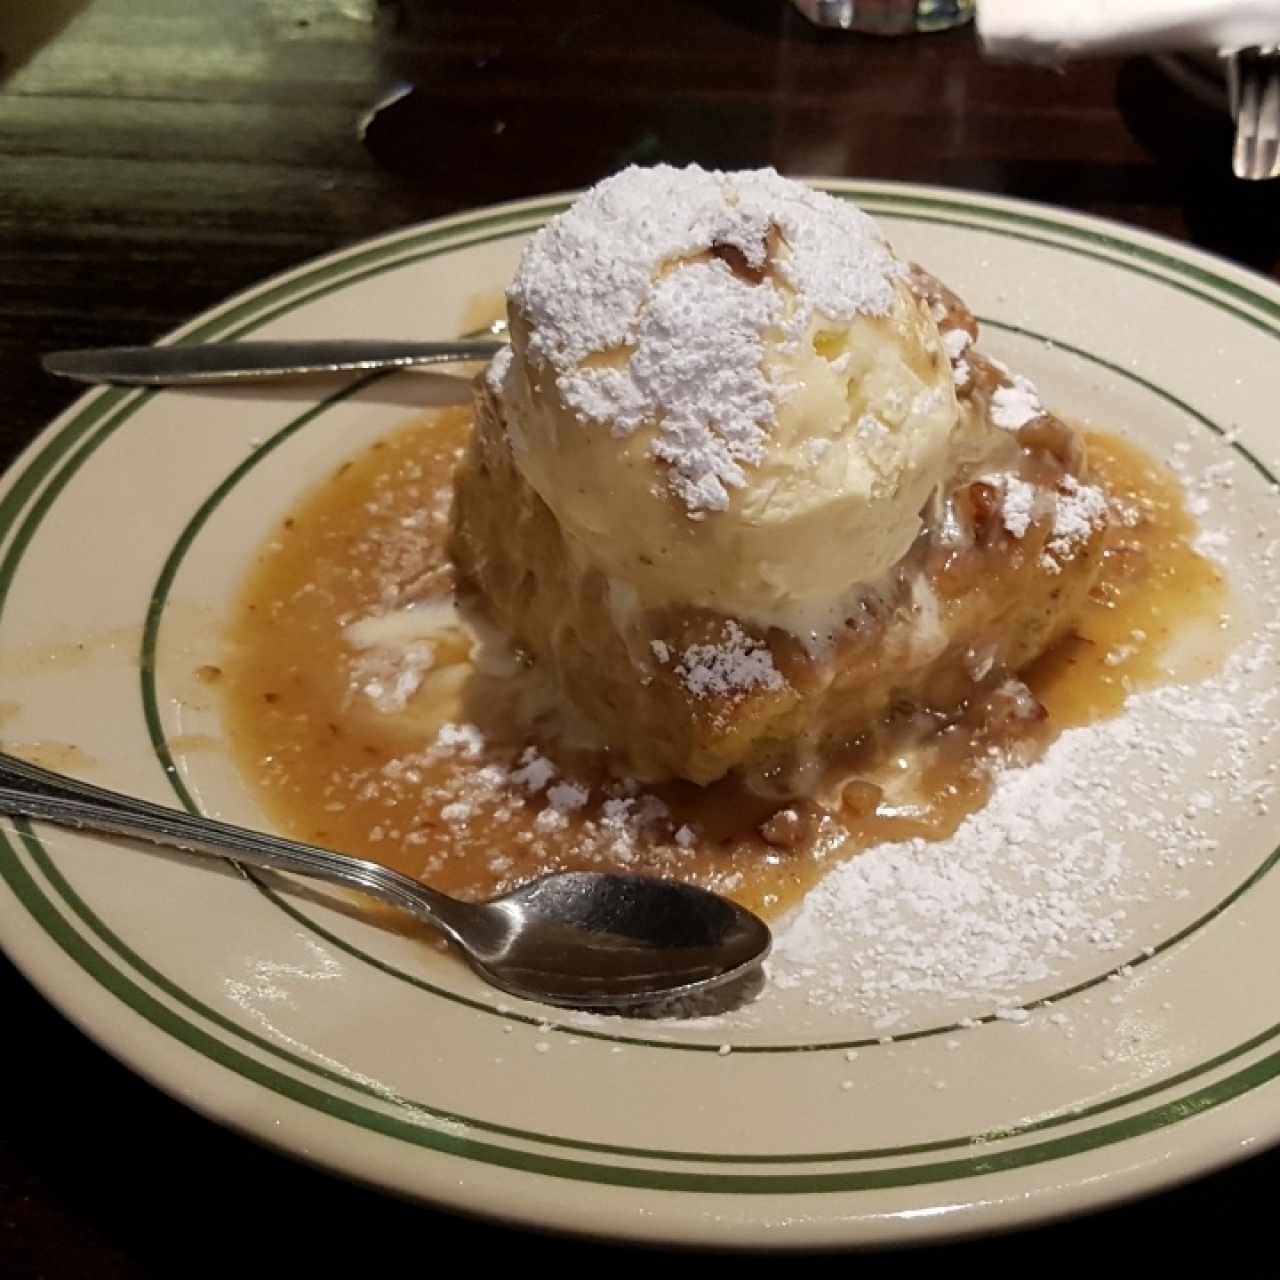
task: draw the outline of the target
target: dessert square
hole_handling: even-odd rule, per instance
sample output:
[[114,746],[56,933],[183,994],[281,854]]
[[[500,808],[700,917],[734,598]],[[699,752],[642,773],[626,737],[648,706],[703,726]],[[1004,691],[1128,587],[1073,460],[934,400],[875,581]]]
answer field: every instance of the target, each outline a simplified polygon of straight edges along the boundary
[[646,780],[680,778],[704,785],[735,770],[782,794],[805,791],[825,765],[910,716],[938,725],[999,694],[1003,713],[1038,714],[1032,698],[1010,698],[1010,679],[1068,631],[1096,577],[1109,512],[1077,431],[1045,409],[1030,383],[977,351],[978,323],[960,300],[924,271],[899,263],[865,214],[774,175],[631,170],[604,183],[533,239],[509,296],[513,348],[497,358],[477,388],[475,431],[457,476],[451,547],[463,591],[553,682],[627,773]]

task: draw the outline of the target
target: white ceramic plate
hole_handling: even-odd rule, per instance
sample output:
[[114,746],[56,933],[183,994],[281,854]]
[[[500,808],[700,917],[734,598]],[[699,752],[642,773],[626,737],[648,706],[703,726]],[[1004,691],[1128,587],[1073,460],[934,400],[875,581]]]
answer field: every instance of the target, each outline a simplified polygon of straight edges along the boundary
[[[1097,1206],[1204,1171],[1280,1137],[1280,1045],[1275,976],[1280,967],[1280,885],[1268,799],[1275,665],[1264,626],[1276,600],[1269,545],[1279,533],[1280,288],[1174,244],[1055,210],[941,190],[861,184],[831,187],[878,214],[898,247],[948,280],[984,319],[986,346],[1035,377],[1050,403],[1129,433],[1185,466],[1242,598],[1243,658],[1216,692],[1134,722],[1133,749],[1098,792],[1110,845],[1141,883],[1108,950],[1074,937],[1047,973],[999,996],[1017,1021],[994,1017],[994,1003],[902,996],[887,1044],[873,1011],[814,1002],[793,969],[736,1021],[688,1026],[581,1020],[543,1027],[546,1009],[509,1007],[454,960],[284,889],[176,857],[109,850],[97,841],[14,823],[0,830],[0,926],[10,956],[85,1032],[166,1091],[233,1128],[333,1170],[420,1199],[540,1226],[667,1243],[804,1248],[915,1239],[1011,1225]],[[252,549],[307,486],[414,410],[430,384],[407,375],[323,388],[152,393],[104,389],[88,395],[43,433],[6,477],[0,508],[0,690],[9,744],[43,744],[44,759],[105,785],[252,824],[262,815],[221,748],[218,710],[191,672],[217,658],[221,622]],[[507,281],[525,235],[565,202],[552,198],[461,215],[352,248],[260,286],[188,326],[174,338],[452,335]],[[1028,848],[1027,866],[1052,866],[1055,848]]]

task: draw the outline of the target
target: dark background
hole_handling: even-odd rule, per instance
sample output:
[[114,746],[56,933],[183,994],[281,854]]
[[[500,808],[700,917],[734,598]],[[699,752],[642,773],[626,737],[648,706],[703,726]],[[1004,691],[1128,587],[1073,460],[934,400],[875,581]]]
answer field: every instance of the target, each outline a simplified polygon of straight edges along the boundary
[[[1082,63],[1065,73],[982,63],[971,30],[891,41],[818,31],[777,0],[0,0],[0,459],[12,457],[74,394],[39,372],[38,353],[63,347],[149,341],[230,293],[314,255],[416,219],[589,183],[626,162],[695,161],[722,167],[773,164],[785,173],[904,179],[1000,192],[1095,212],[1171,235],[1280,276],[1280,183],[1241,185],[1228,172],[1230,126],[1143,59]],[[160,1095],[89,1044],[0,959],[0,1278],[371,1272],[388,1267],[616,1266],[619,1250],[521,1235],[399,1204],[303,1168],[222,1131]],[[1059,1226],[940,1250],[857,1259],[702,1261],[705,1266],[849,1268],[849,1274],[966,1265],[1101,1269],[1187,1267],[1202,1254],[1245,1274],[1273,1274],[1262,1250],[1271,1237],[1280,1156],[1266,1155],[1162,1197]]]

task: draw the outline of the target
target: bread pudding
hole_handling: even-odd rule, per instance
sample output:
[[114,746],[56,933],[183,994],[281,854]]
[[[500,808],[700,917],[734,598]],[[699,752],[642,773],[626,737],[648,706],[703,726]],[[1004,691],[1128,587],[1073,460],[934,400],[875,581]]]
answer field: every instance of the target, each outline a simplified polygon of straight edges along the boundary
[[292,835],[382,862],[465,898],[491,897],[548,871],[610,868],[682,878],[773,916],[795,903],[836,861],[883,843],[944,839],[983,806],[1006,766],[1032,761],[1060,731],[1118,713],[1131,690],[1206,673],[1182,657],[1187,624],[1217,626],[1227,595],[1220,571],[1194,549],[1197,529],[1175,475],[1119,437],[1079,430],[1047,411],[1030,383],[977,350],[978,325],[963,303],[924,271],[899,261],[864,214],[777,176],[662,169],[619,173],[531,238],[506,300],[513,342],[476,381],[473,408],[428,412],[349,458],[286,513],[262,547],[229,631],[222,684],[235,751],[273,817]]
[[1077,431],[1044,409],[1031,385],[977,350],[978,323],[960,300],[929,275],[899,262],[869,219],[851,206],[767,172],[716,175],[696,169],[628,170],[606,181],[532,238],[508,296],[512,342],[478,383],[474,433],[457,475],[451,548],[461,580],[493,623],[542,668],[630,774],[649,781],[677,777],[704,785],[734,770],[786,791],[804,791],[827,759],[907,715],[953,716],[1037,658],[1071,627],[1097,575],[1109,509]]

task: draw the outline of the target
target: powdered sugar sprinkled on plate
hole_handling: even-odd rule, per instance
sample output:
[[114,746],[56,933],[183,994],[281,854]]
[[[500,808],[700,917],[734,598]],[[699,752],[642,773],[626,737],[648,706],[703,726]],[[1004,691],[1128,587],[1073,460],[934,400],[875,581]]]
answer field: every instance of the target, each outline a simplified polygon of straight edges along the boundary
[[1233,804],[1268,801],[1275,787],[1256,760],[1256,736],[1276,720],[1275,692],[1241,705],[1242,679],[1260,663],[1274,663],[1271,636],[1265,636],[1231,660],[1223,674],[1195,688],[1172,686],[1135,696],[1121,717],[1064,734],[1035,765],[1002,771],[988,806],[971,816],[951,840],[880,845],[836,868],[809,894],[790,926],[781,932],[771,965],[771,979],[783,989],[800,989],[814,1006],[869,1019],[875,1027],[894,1027],[926,1008],[1018,1004],[1044,991],[1062,971],[1092,952],[1104,964],[1149,940],[1135,937],[1131,919],[1137,908],[1160,900],[1185,901],[1167,880],[1205,860],[1216,846],[1201,824],[1222,801],[1208,792],[1202,805],[1178,809],[1165,798],[1193,755],[1203,752],[1221,761],[1213,790]]

